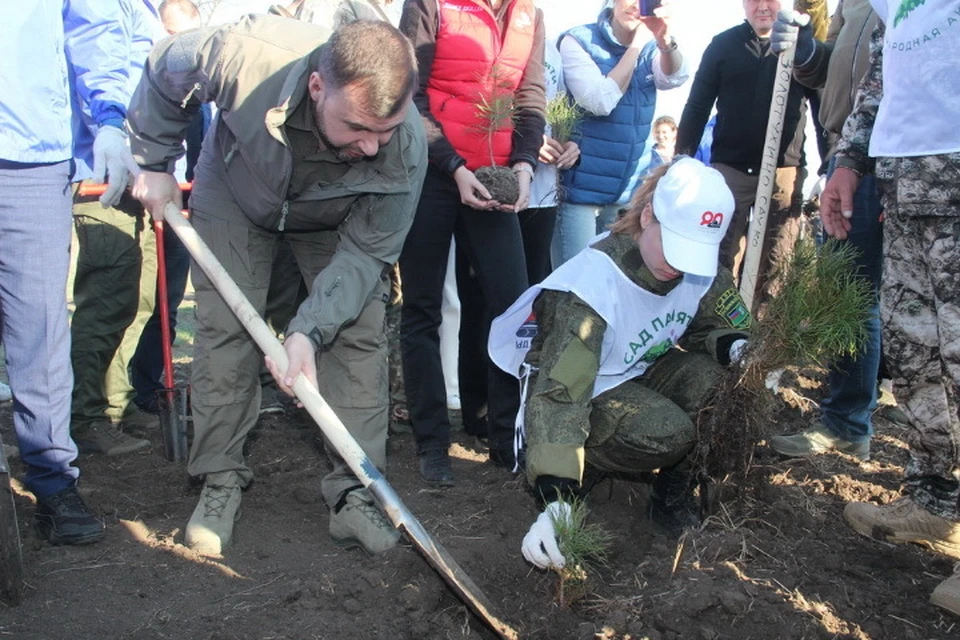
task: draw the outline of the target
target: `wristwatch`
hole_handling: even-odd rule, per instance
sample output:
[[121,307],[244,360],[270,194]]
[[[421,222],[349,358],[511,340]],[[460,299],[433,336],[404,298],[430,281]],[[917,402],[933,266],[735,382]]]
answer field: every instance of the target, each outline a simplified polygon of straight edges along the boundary
[[669,52],[677,50],[677,41],[673,36],[669,36],[669,41],[666,46],[661,46],[659,42],[657,45],[658,49],[662,52]]

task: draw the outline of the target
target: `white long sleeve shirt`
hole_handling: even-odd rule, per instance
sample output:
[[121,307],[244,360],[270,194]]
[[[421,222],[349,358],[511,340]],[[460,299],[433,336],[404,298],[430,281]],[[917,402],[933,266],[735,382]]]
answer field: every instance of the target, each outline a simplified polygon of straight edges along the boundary
[[[616,81],[604,75],[591,57],[573,37],[563,37],[560,43],[560,52],[563,63],[563,75],[565,84],[579,106],[589,113],[598,116],[605,116],[610,114],[624,95]],[[689,74],[685,56],[677,72],[668,75],[663,72],[660,51],[658,50],[653,57],[654,84],[658,90],[669,90],[680,86],[688,80]]]

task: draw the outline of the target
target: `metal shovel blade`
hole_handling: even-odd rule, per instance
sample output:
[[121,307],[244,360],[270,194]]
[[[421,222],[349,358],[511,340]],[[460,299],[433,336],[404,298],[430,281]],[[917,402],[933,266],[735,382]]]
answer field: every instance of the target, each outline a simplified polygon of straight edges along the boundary
[[188,455],[187,418],[187,395],[183,389],[174,388],[158,389],[157,394],[160,424],[166,460],[173,462],[182,462],[186,460]]

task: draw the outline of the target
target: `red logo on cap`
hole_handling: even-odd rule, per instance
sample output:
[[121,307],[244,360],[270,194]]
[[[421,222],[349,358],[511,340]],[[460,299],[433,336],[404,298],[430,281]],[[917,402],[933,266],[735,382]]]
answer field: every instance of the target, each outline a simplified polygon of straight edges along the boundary
[[715,213],[707,211],[702,214],[701,219],[700,226],[707,226],[711,228],[720,228],[723,222],[724,214],[722,213]]

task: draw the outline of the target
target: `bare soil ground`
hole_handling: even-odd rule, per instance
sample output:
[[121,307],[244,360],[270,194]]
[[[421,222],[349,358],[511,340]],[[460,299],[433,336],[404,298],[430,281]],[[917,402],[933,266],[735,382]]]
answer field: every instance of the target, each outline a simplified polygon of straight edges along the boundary
[[[590,496],[591,519],[616,535],[608,565],[591,574],[585,596],[567,607],[558,604],[556,576],[527,566],[520,553],[521,539],[538,512],[522,479],[490,465],[459,431],[452,449],[457,486],[446,490],[427,489],[418,478],[413,436],[401,434],[390,438],[388,479],[421,523],[453,555],[493,604],[494,612],[529,639],[825,639],[836,638],[913,640],[960,637],[960,621],[927,603],[931,589],[951,572],[952,561],[917,547],[890,545],[860,538],[842,522],[841,509],[850,500],[888,501],[895,498],[906,455],[902,431],[878,418],[873,460],[864,464],[837,454],[806,461],[782,461],[760,446],[750,488],[722,502],[699,530],[689,532],[679,543],[656,530],[644,516],[647,487],[622,481],[600,483]],[[39,540],[31,528],[33,496],[15,483],[27,585],[23,605],[0,608],[0,638],[38,639],[78,638],[195,639],[449,639],[490,637],[416,551],[406,544],[376,558],[336,547],[327,535],[328,513],[320,497],[319,482],[328,469],[317,429],[304,414],[294,411],[262,419],[249,444],[248,458],[257,476],[246,494],[234,544],[221,559],[201,558],[182,545],[183,530],[200,492],[180,465],[165,461],[158,427],[140,433],[154,442],[152,449],[124,457],[80,456],[82,495],[107,524],[106,540],[87,547],[53,547]],[[794,379],[783,400],[774,433],[804,427],[819,389],[815,377]],[[0,433],[11,442],[10,404],[0,408]]]

